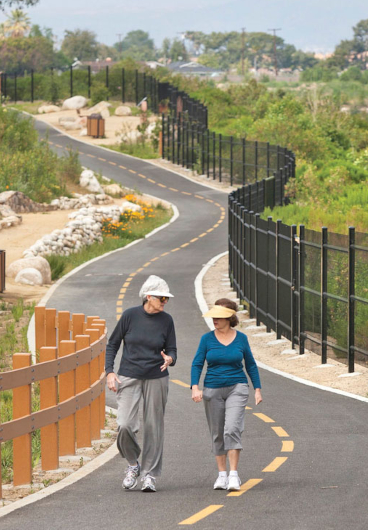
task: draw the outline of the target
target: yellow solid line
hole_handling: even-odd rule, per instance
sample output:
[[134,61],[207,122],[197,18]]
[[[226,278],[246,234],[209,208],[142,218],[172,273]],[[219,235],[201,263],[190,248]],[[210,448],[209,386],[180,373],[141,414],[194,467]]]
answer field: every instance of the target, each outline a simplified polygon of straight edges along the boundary
[[166,188],[167,186],[160,183],[158,183],[158,187],[159,186],[163,188]]
[[190,242],[194,242],[198,240],[198,238],[193,238],[195,239],[190,240]]
[[277,435],[277,436],[282,437],[289,437],[289,434],[281,427],[272,427],[272,428]]
[[172,249],[171,252],[175,252],[181,249],[180,248],[179,246],[178,248]]
[[188,518],[177,524],[182,525],[190,525],[195,523],[201,520],[210,515],[218,510],[224,506],[222,505],[210,505],[210,506]]
[[172,380],[170,381],[180,386],[182,386],[186,388],[190,388],[190,385],[187,384],[179,380]]
[[270,418],[264,414],[260,413],[253,413],[255,416],[267,423],[274,423],[274,420]]
[[277,457],[267,466],[261,471],[266,472],[273,472],[277,470],[288,458],[289,457]]
[[289,441],[283,440],[282,443],[282,447],[281,452],[292,452],[294,449],[294,443],[293,441]]
[[182,191],[181,192],[182,194],[189,195],[189,196],[193,194],[188,192]]
[[173,191],[178,192],[178,189],[177,189],[170,187],[169,190]]
[[106,159],[98,157],[98,160],[106,162]]
[[138,174],[139,177],[140,175],[140,177],[145,179],[147,177],[141,174]]
[[129,173],[130,171],[131,173],[136,174],[136,171],[129,169]]
[[122,169],[126,169],[126,167],[122,165],[120,165],[118,166]]
[[181,248],[184,248],[188,246],[189,244],[190,243],[186,243],[182,245],[181,244]]
[[262,482],[263,479],[250,479],[240,487],[240,491],[235,491],[228,494],[227,496],[233,497],[237,497],[240,496],[261,482]]

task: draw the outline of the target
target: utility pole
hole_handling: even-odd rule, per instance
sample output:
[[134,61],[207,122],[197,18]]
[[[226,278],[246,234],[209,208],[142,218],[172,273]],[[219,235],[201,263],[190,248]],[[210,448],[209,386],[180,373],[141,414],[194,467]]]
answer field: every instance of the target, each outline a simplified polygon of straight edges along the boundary
[[274,57],[275,73],[276,77],[278,74],[277,63],[276,44],[276,33],[277,31],[281,31],[281,28],[271,28],[273,29],[268,29],[268,31],[272,31],[273,33],[273,41]]
[[244,78],[244,60],[245,42],[245,27],[243,27],[242,29],[241,27],[242,33],[242,42],[241,59],[241,67],[242,75]]

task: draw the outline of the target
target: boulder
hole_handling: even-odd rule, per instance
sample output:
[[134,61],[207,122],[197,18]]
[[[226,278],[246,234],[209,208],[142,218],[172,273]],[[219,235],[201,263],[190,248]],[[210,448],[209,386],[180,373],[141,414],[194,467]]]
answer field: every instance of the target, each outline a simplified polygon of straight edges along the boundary
[[116,197],[120,197],[124,195],[125,193],[125,191],[117,184],[111,184],[103,186],[103,188],[106,194],[111,195]]
[[60,111],[60,109],[58,106],[54,105],[41,105],[38,109],[38,113],[40,114],[47,113],[51,113]]
[[130,116],[132,115],[132,111],[130,107],[126,106],[120,106],[116,108],[115,113],[116,116]]
[[87,104],[87,100],[85,97],[77,95],[67,99],[63,102],[62,106],[62,110],[75,110],[80,109],[86,106]]
[[142,210],[141,206],[140,206],[137,204],[128,201],[124,201],[126,202],[123,202],[120,208],[122,212],[128,211],[139,212]]
[[111,107],[111,104],[107,102],[103,101],[100,102],[94,106],[88,109],[88,115],[95,114],[100,114],[103,119],[107,119],[110,115],[108,108]]
[[66,130],[79,130],[83,128],[83,125],[79,119],[77,121],[73,122],[66,121],[61,123],[62,127]]
[[73,122],[77,121],[77,116],[61,116],[58,121],[60,125],[61,124],[64,122]]
[[82,136],[83,137],[88,135],[88,132],[86,127],[85,127],[83,128],[82,128],[80,132],[80,136]]
[[13,216],[8,216],[4,218],[0,219],[0,229],[7,228],[21,224],[22,220],[22,218],[21,216],[11,215]]
[[37,269],[33,268],[26,268],[19,271],[19,272],[15,278],[15,283],[25,284],[30,285],[43,285],[43,281],[42,274]]
[[100,184],[94,174],[93,171],[89,170],[84,170],[81,174],[79,182],[81,186],[87,188],[89,191],[100,194],[104,192]]
[[7,269],[6,273],[8,277],[15,278],[21,270],[30,268],[36,269],[41,273],[42,279],[44,284],[51,284],[51,269],[49,264],[47,260],[40,256],[36,256],[38,257],[33,257],[20,259],[15,261],[11,263]]

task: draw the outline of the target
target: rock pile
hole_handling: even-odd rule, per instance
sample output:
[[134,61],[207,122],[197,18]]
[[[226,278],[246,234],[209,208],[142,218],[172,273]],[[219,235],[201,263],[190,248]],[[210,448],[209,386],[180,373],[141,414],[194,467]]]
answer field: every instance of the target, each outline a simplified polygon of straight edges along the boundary
[[31,200],[28,196],[21,192],[9,190],[4,192],[0,193],[0,206],[5,205],[9,207],[16,213],[42,212],[47,211],[52,211],[57,209],[55,205],[43,203],[38,203]]

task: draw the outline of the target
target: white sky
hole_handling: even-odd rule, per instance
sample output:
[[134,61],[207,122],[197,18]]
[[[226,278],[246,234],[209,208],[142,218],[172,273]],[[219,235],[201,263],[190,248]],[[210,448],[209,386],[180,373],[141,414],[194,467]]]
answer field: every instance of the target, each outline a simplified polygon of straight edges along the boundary
[[[180,0],[62,0],[40,0],[38,5],[26,10],[33,23],[45,27],[50,27],[61,42],[65,30],[88,29],[96,33],[99,41],[109,45],[119,40],[118,33],[123,38],[129,31],[140,29],[148,32],[158,47],[165,37],[173,38],[178,37],[180,32],[191,30],[200,30],[206,33],[213,32],[240,31],[243,26],[248,31],[267,31],[271,28],[282,28],[278,33],[286,42],[306,51],[332,51],[338,42],[352,37],[352,27],[361,20],[368,18],[368,0]],[[5,21],[6,15],[0,13],[0,22]]]

